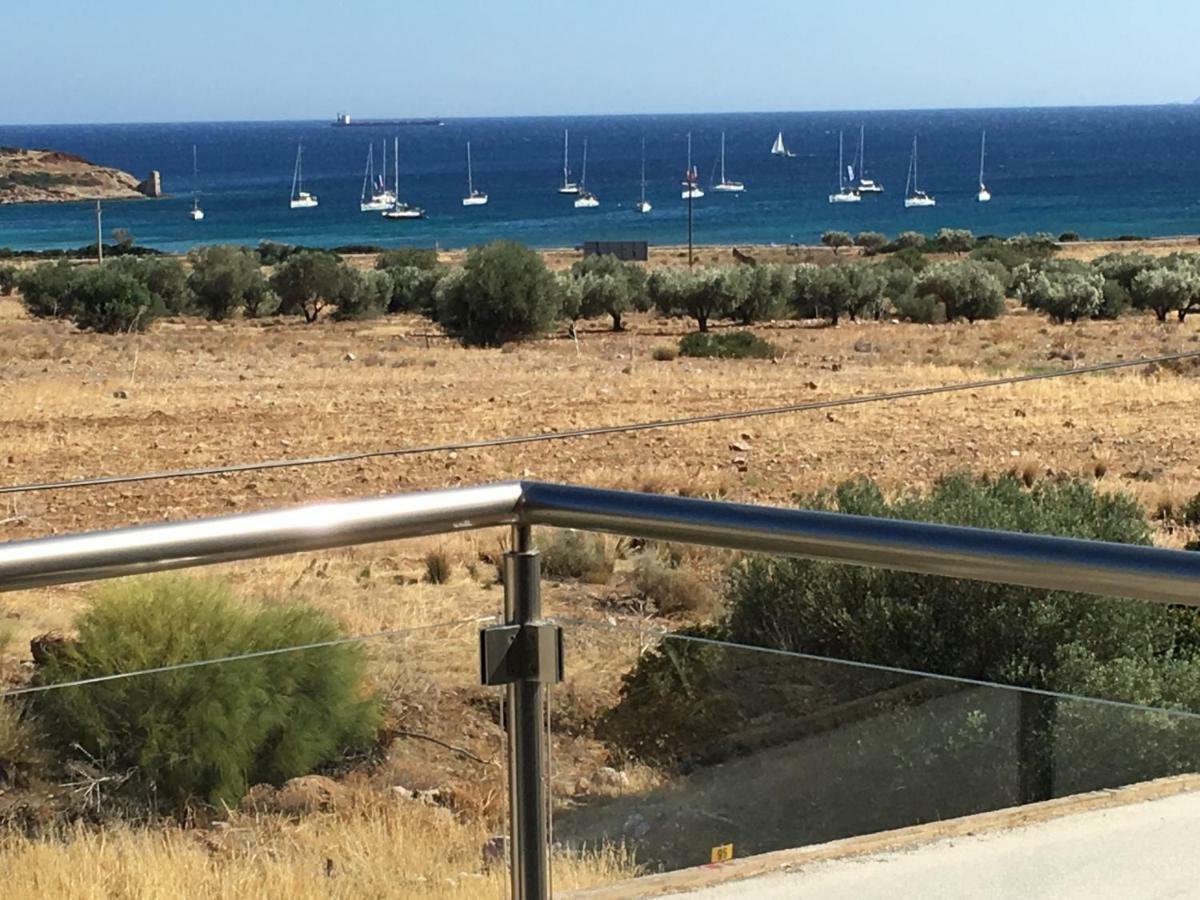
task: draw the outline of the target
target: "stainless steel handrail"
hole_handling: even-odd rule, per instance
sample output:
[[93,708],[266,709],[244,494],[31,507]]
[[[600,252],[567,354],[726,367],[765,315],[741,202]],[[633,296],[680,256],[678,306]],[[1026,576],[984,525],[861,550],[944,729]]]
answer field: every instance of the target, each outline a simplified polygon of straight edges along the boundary
[[1200,554],[1176,550],[782,508],[534,482],[507,483],[412,493],[371,499],[309,505],[287,509],[0,544],[0,591],[72,582],[510,524],[558,526],[702,544],[1049,589],[1088,592],[1158,602],[1200,605]]

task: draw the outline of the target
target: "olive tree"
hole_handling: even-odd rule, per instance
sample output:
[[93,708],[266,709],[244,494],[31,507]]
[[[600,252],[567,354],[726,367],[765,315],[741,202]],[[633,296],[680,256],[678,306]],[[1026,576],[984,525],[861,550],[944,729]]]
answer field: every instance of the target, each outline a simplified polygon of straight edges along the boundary
[[257,314],[261,309],[269,290],[258,261],[258,255],[250,249],[234,245],[213,245],[193,249],[188,256],[191,268],[186,284],[191,297],[191,305],[211,320],[226,320],[242,308],[248,314]]
[[971,251],[974,247],[976,242],[974,235],[970,230],[962,229],[942,228],[935,235],[934,242],[940,250],[959,254]]
[[572,266],[572,274],[581,281],[580,288],[581,295],[580,316],[590,318],[607,315],[612,319],[612,331],[623,331],[622,315],[631,311],[644,311],[650,308],[645,286],[646,275],[640,266],[622,261],[610,254],[599,254],[583,258]]
[[550,330],[560,314],[561,302],[555,278],[538,253],[518,243],[506,240],[498,240],[469,250],[461,275],[441,279],[437,296],[437,318],[446,331],[469,346],[498,346],[511,341],[540,336]]
[[301,314],[307,323],[314,323],[325,308],[338,305],[359,288],[355,275],[340,258],[328,252],[304,250],[289,256],[275,270],[270,279],[270,285],[280,299],[280,311],[285,314]]
[[1004,291],[1002,282],[983,264],[970,260],[937,263],[924,270],[917,279],[915,290],[918,296],[934,297],[944,305],[947,321],[965,317],[969,323],[981,319],[997,318],[1004,311]]
[[1026,307],[1044,312],[1056,323],[1076,322],[1080,319],[1094,316],[1100,311],[1104,298],[1104,279],[1101,274],[1081,265],[1069,267],[1048,267],[1021,277],[1017,295]]
[[821,236],[821,243],[833,249],[836,255],[842,247],[853,247],[854,241],[850,234],[846,231],[834,230],[825,231]]
[[1134,308],[1153,310],[1159,322],[1165,321],[1169,312],[1175,311],[1180,321],[1184,320],[1188,312],[1193,311],[1200,300],[1200,274],[1191,265],[1178,264],[1170,266],[1163,265],[1141,271],[1132,279],[1130,295]]

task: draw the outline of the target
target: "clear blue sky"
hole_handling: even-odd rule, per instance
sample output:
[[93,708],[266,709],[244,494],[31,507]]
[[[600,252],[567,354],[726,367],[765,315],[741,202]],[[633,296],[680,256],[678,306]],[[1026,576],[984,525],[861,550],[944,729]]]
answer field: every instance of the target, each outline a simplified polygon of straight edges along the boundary
[[0,123],[169,121],[327,118],[343,108],[359,116],[448,116],[1121,104],[1190,101],[1200,94],[1196,42],[1200,37],[1200,0],[1008,0],[999,4],[943,0],[863,0],[824,4],[815,0],[592,0],[492,0],[155,0],[95,4],[94,0],[13,0],[4,4],[0,59]]

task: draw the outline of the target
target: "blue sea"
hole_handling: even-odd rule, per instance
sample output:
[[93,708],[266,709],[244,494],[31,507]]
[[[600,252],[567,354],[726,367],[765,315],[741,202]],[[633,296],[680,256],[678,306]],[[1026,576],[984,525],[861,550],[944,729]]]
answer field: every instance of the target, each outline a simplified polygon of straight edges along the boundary
[[[23,126],[0,126],[0,145],[55,148],[142,176],[159,168],[169,199],[105,202],[104,229],[126,228],[140,244],[178,252],[198,243],[277,241],[326,246],[353,244],[466,246],[503,236],[541,247],[571,246],[591,239],[645,239],[660,244],[686,241],[686,203],[679,198],[689,131],[702,185],[716,179],[721,133],[726,132],[727,177],[747,184],[741,196],[710,192],[694,204],[695,240],[700,243],[814,242],[825,229],[897,231],[959,227],[986,234],[1073,230],[1091,238],[1132,234],[1159,236],[1200,232],[1200,106],[624,116],[560,118],[448,119],[440,126],[332,127],[329,121],[297,122]],[[77,247],[95,239],[92,203],[0,205],[0,246],[19,248]],[[377,168],[381,141],[399,140],[401,197],[428,210],[425,221],[391,221],[357,210],[368,143],[374,142]],[[882,183],[886,191],[855,204],[830,205],[826,197],[837,185],[838,132],[844,130],[847,163],[856,151],[860,125],[866,129],[866,176]],[[573,177],[578,177],[584,137],[588,140],[587,186],[602,200],[598,209],[577,210],[560,194],[563,128],[570,128]],[[936,208],[905,210],[902,201],[913,135],[919,136],[920,186],[937,197]],[[293,211],[288,206],[296,147],[304,142],[305,188],[320,196],[319,208]],[[491,195],[488,206],[466,208],[465,141],[471,141],[476,186]],[[989,205],[976,203],[980,134],[987,129]],[[204,222],[190,220],[193,144],[197,147]],[[636,214],[643,137],[652,214]],[[768,150],[780,130],[795,158],[772,156]]]

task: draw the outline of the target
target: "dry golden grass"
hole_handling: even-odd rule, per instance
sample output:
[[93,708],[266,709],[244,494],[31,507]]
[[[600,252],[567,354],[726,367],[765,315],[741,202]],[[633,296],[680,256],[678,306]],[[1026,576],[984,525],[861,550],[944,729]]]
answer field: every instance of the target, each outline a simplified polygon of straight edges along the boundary
[[[486,867],[481,850],[490,833],[477,825],[463,823],[435,807],[363,796],[350,809],[324,814],[311,814],[298,822],[276,817],[235,815],[215,829],[110,826],[103,829],[73,828],[60,837],[33,839],[9,833],[0,838],[0,860],[5,872],[5,897],[50,900],[143,900],[147,898],[207,900],[354,898],[428,898],[432,900],[505,896],[507,874],[502,864]],[[555,889],[566,890],[593,886],[637,874],[634,862],[617,849],[583,857],[558,856],[554,862]]]

